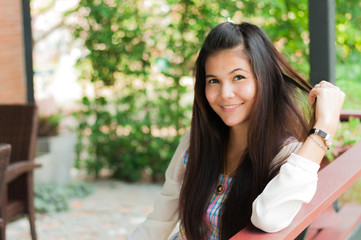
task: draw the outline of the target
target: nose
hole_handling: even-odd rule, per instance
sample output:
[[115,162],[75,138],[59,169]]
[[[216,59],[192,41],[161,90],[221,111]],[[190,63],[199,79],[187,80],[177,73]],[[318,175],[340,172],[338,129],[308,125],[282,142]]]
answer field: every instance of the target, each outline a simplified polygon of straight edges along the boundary
[[222,85],[222,90],[221,95],[222,93],[222,98],[226,99],[233,98],[235,96],[235,92],[234,92],[235,90],[232,84],[230,83],[226,83]]

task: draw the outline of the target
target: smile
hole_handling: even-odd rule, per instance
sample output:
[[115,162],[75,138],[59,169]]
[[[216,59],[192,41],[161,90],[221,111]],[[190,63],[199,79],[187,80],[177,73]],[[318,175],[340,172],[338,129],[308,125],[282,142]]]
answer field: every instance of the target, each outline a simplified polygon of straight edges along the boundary
[[222,106],[223,109],[231,110],[237,108],[243,104],[238,104],[236,105],[232,105]]

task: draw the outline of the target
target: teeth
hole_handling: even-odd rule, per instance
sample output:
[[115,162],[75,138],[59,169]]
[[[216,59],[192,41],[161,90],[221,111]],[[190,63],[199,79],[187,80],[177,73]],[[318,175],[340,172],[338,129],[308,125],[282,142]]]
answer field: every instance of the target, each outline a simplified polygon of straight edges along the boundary
[[223,106],[223,108],[228,109],[233,109],[241,105],[232,105],[230,106]]

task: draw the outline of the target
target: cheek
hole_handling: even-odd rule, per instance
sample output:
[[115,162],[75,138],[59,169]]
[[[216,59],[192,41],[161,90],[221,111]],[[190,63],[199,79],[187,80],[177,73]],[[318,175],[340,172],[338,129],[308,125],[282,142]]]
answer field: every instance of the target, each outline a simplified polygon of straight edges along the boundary
[[214,100],[214,95],[213,91],[212,91],[208,88],[206,87],[205,91],[205,95],[208,102],[210,105]]
[[255,99],[256,93],[256,88],[255,84],[250,84],[248,85],[242,89],[242,94],[244,98],[248,100],[252,100]]

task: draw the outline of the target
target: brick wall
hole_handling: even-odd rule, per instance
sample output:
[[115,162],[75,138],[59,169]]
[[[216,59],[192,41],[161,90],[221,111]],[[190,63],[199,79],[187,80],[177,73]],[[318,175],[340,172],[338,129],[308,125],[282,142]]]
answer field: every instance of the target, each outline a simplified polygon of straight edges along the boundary
[[27,101],[26,94],[26,88],[25,61],[23,33],[22,6],[22,0],[5,0],[0,2],[0,103],[24,103]]

